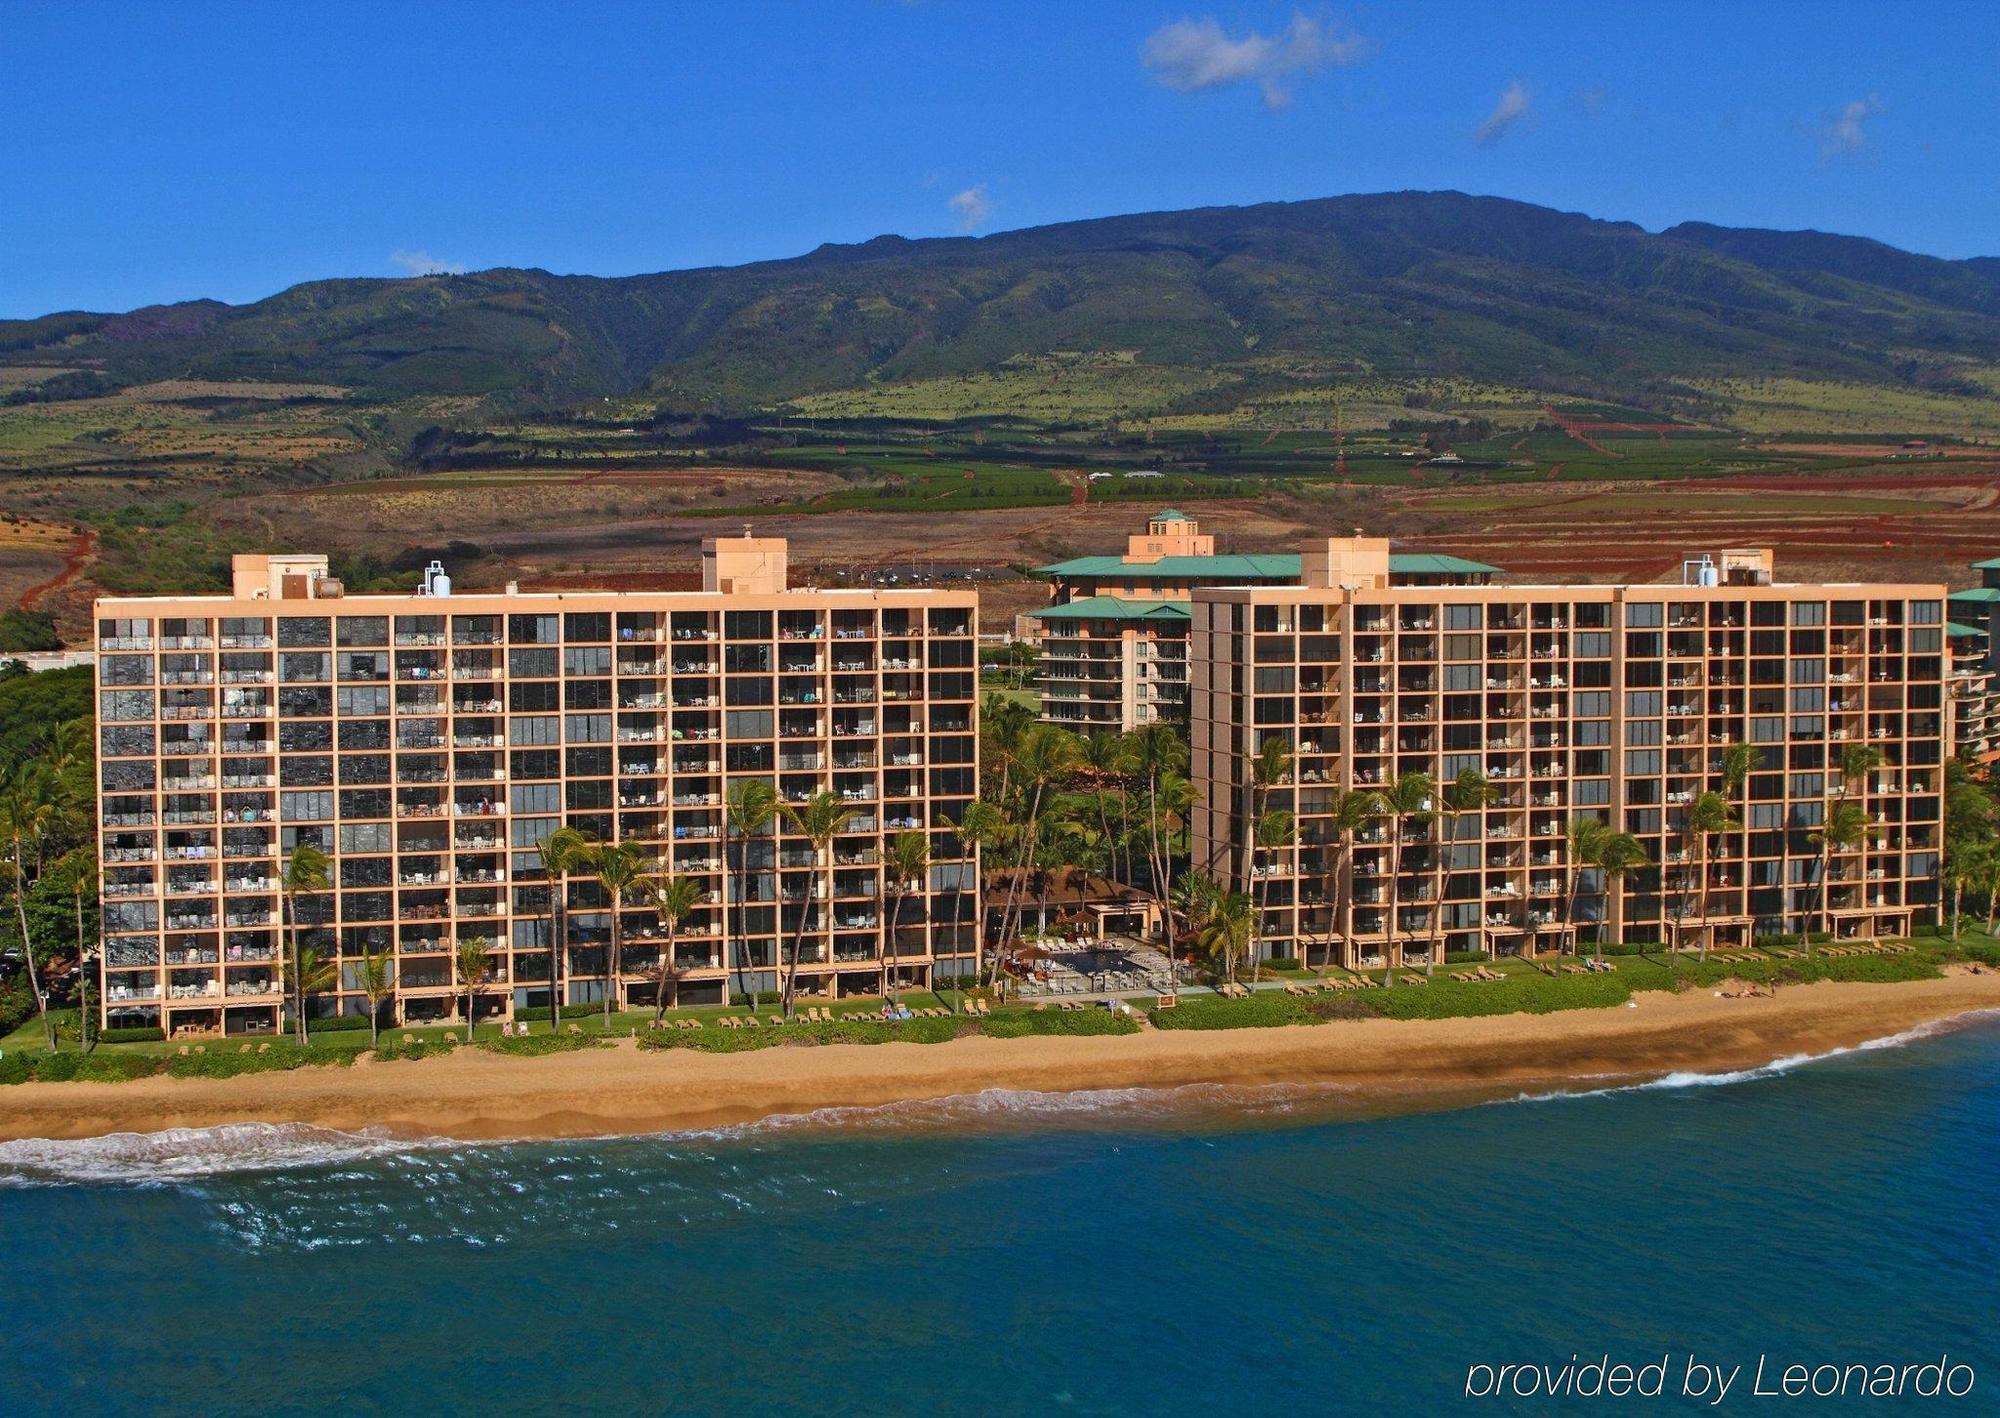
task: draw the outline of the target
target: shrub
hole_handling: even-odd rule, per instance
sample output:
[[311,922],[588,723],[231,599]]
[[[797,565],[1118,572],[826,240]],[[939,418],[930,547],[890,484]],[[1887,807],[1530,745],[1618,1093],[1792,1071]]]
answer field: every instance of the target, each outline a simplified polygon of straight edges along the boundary
[[0,1057],[0,1086],[29,1082],[33,1075],[32,1056],[24,1051],[17,1050]]
[[1094,1008],[1078,1011],[1051,1010],[1004,1013],[978,1020],[976,1032],[997,1038],[1036,1036],[1105,1036],[1137,1033],[1141,1026],[1131,1017],[1106,1009]]
[[111,1027],[101,1030],[98,1037],[102,1043],[127,1043],[160,1042],[164,1040],[164,1032],[159,1026],[130,1026],[126,1027]]
[[1464,983],[1437,979],[1428,984],[1373,990],[1351,997],[1372,1014],[1394,1019],[1427,1019],[1521,1013],[1544,1013],[1577,1008],[1602,1008],[1623,1004],[1632,994],[1631,984],[1616,974],[1514,977],[1501,982]]
[[498,1037],[480,1041],[478,1046],[491,1052],[515,1056],[536,1057],[565,1052],[609,1046],[609,1042],[601,1033],[572,1035],[562,1034],[546,1034],[521,1037]]
[[302,1047],[294,1043],[271,1041],[269,1051],[260,1052],[255,1046],[247,1053],[239,1046],[233,1048],[225,1044],[213,1044],[206,1052],[168,1058],[166,1072],[171,1076],[181,1078],[224,1078],[265,1071],[287,1071],[301,1067],[331,1065],[346,1066],[353,1062],[356,1052],[350,1049],[310,1044]]
[[1484,951],[1473,951],[1447,951],[1444,956],[1444,962],[1449,965],[1481,964],[1489,958]]
[[1321,1022],[1302,997],[1273,992],[1260,992],[1240,1000],[1206,997],[1182,998],[1174,1008],[1149,1010],[1149,1017],[1155,1026],[1163,1030],[1187,1030],[1271,1027]]
[[1285,971],[1297,971],[1301,969],[1301,962],[1297,957],[1289,956],[1280,956],[1267,959],[1263,964],[1269,969]]
[[371,1026],[367,1015],[338,1015],[308,1019],[308,1035],[340,1032],[365,1031]]

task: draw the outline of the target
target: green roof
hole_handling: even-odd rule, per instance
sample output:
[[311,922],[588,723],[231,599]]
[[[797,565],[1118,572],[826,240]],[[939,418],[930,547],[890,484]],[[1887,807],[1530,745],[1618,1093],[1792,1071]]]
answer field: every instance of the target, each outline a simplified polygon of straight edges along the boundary
[[1154,515],[1152,521],[1165,521],[1184,522],[1192,520],[1187,515],[1177,509],[1166,509]]
[[1171,556],[1144,563],[1127,563],[1122,557],[1110,555],[1086,556],[1039,568],[1037,574],[1076,576],[1138,576],[1141,572],[1154,577],[1207,579],[1222,582],[1249,580],[1297,581],[1301,573],[1301,558],[1295,554],[1259,555]]
[[1390,554],[1391,573],[1416,574],[1497,574],[1498,568],[1486,564],[1447,554],[1426,553]]
[[1948,600],[1955,602],[1968,603],[2000,601],[2000,588],[1979,587],[1949,594]]
[[[1049,576],[1138,576],[1142,573],[1170,579],[1205,579],[1223,584],[1267,580],[1296,583],[1301,575],[1301,557],[1296,554],[1250,554],[1246,555],[1172,556],[1149,562],[1126,562],[1122,557],[1105,555],[1082,557],[1038,568],[1038,574]],[[1392,574],[1495,574],[1499,568],[1454,556],[1430,553],[1392,554],[1389,561]]]
[[1981,570],[1989,570],[2000,569],[2000,557],[1970,563],[1970,569]]
[[1030,613],[1035,618],[1056,619],[1188,621],[1191,616],[1189,603],[1180,601],[1125,599],[1112,596],[1093,596],[1040,609]]
[[1984,638],[1988,635],[1985,630],[1955,622],[1948,622],[1946,626],[1947,635],[1951,638]]

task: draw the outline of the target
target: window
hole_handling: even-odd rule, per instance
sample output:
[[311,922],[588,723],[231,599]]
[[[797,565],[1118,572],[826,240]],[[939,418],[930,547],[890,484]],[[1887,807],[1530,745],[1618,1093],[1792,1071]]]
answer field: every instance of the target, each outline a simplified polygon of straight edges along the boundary
[[516,784],[510,788],[510,808],[515,814],[556,813],[561,809],[561,788],[556,783],[543,784]]
[[1573,699],[1573,714],[1579,718],[1606,717],[1612,712],[1611,695],[1604,691],[1578,692]]
[[1611,658],[1611,636],[1603,631],[1578,631],[1572,642],[1576,648],[1576,657],[1580,660],[1607,660]]
[[560,685],[555,681],[515,683],[509,686],[509,705],[514,714],[535,714],[552,712],[560,708]]
[[510,721],[510,741],[514,746],[537,745],[555,745],[561,742],[561,721],[556,716],[518,716]]
[[330,657],[324,653],[299,652],[280,654],[279,659],[279,678],[283,682],[324,681],[330,678]]
[[1444,610],[1444,627],[1448,630],[1477,630],[1483,626],[1483,606],[1477,602],[1469,604],[1448,604]]
[[388,622],[385,616],[341,616],[337,622],[338,645],[364,647],[383,646],[388,643]]
[[1908,602],[1908,619],[1912,625],[1936,625],[1942,623],[1942,603],[1934,600]]
[[725,714],[726,732],[729,738],[770,738],[773,732],[773,719],[769,710],[730,710]]
[[[1628,722],[1626,739],[1627,745],[1657,745],[1663,741],[1662,725],[1657,721],[1645,720]],[[1578,742],[1583,742],[1580,734]]]
[[1579,721],[1574,728],[1574,742],[1580,747],[1602,746],[1611,743],[1611,726],[1609,721]]
[[579,612],[565,615],[565,638],[569,641],[600,641],[607,642],[612,638],[610,613],[600,612]]
[[556,678],[558,668],[558,652],[553,649],[515,647],[508,651],[508,671],[511,677],[522,679]]
[[1458,661],[1477,660],[1483,657],[1480,637],[1473,635],[1445,635],[1444,640],[1444,659]]
[[612,654],[610,647],[606,645],[575,647],[565,649],[563,657],[565,674],[572,677],[608,676],[611,672]]
[[612,731],[611,716],[607,714],[576,714],[565,717],[565,741],[571,743],[610,742]]
[[329,791],[288,791],[280,793],[280,820],[287,822],[317,819],[329,819],[333,816],[334,794]]
[[508,632],[510,641],[514,644],[535,644],[556,645],[560,639],[560,619],[555,615],[515,614],[508,617]]
[[385,715],[389,712],[390,693],[387,687],[342,687],[337,690],[336,701],[340,715],[361,717]]
[[1664,604],[1654,602],[1629,602],[1626,607],[1626,625],[1630,628],[1650,628],[1664,626]]
[[106,720],[129,720],[150,719],[154,717],[154,694],[150,691],[125,690],[121,691],[107,691],[100,693],[100,717]]
[[389,823],[346,824],[339,828],[339,849],[345,853],[387,852],[393,850],[393,829]]
[[280,647],[324,647],[330,643],[330,623],[327,617],[311,617],[281,616],[277,623],[277,642]]
[[1658,749],[1630,750],[1626,755],[1626,772],[1630,775],[1658,775],[1662,767],[1662,754]]
[[1826,624],[1826,606],[1824,602],[1814,601],[1797,601],[1792,604],[1792,622],[1794,626],[1822,626]]
[[1663,695],[1657,691],[1633,691],[1626,694],[1626,712],[1630,718],[1658,717],[1663,711]]
[[1573,786],[1572,801],[1575,806],[1602,806],[1611,803],[1610,782],[1604,779],[1578,780]]

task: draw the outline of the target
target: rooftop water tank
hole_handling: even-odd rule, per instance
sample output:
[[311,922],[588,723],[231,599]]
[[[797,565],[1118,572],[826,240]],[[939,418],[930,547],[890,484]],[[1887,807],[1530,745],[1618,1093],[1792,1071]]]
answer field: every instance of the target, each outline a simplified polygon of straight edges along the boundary
[[432,560],[424,571],[422,581],[422,594],[434,596],[449,596],[451,589],[451,582],[440,560]]

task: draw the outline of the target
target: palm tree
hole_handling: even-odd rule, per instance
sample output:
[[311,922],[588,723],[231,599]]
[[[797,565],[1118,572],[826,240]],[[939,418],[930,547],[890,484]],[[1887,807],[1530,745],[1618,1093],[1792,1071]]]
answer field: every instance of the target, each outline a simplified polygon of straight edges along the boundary
[[664,940],[651,973],[655,991],[655,1023],[663,1019],[668,984],[678,977],[678,964],[674,954],[678,925],[699,903],[702,889],[693,878],[676,875],[662,877],[649,879],[643,886],[664,926]]
[[70,850],[56,863],[55,872],[72,896],[75,945],[78,959],[79,1001],[79,1046],[85,1053],[94,1051],[95,1043],[91,1031],[90,986],[97,957],[86,938],[84,919],[84,904],[86,896],[94,894],[99,875],[96,845],[88,843]]
[[1444,903],[1446,887],[1445,856],[1454,833],[1452,827],[1461,816],[1483,810],[1493,802],[1496,792],[1486,774],[1478,768],[1468,767],[1459,771],[1452,785],[1444,789],[1439,839],[1434,855],[1435,900],[1432,915],[1433,932],[1431,945],[1427,953],[1426,974],[1433,975],[1442,944]]
[[1390,833],[1387,930],[1384,952],[1384,985],[1394,987],[1394,970],[1399,961],[1399,914],[1402,849],[1407,825],[1427,821],[1432,817],[1433,779],[1425,772],[1409,772],[1401,775],[1387,790],[1374,795],[1373,818],[1387,823]]
[[1134,760],[1132,744],[1125,735],[1107,731],[1085,736],[1079,744],[1078,766],[1087,772],[1098,790],[1092,796],[1103,840],[1113,845],[1107,874],[1115,879],[1119,875],[1115,848],[1116,838],[1112,830],[1107,790],[1115,784],[1122,806],[1125,777]]
[[621,994],[623,928],[622,909],[628,896],[647,876],[647,865],[642,850],[635,842],[599,844],[590,850],[586,861],[608,898],[610,913],[609,942],[604,991],[603,1010],[604,1025],[608,1029],[616,998]]
[[1004,949],[1011,932],[1018,933],[1019,913],[1025,902],[1021,888],[1033,866],[1033,850],[1038,841],[1039,820],[1049,789],[1069,772],[1077,753],[1075,735],[1052,725],[1037,725],[1026,734],[1015,756],[1015,767],[1028,794],[1027,809],[1021,824],[1022,858],[1009,885],[1007,908],[1002,913],[1001,944]]
[[893,884],[894,906],[882,951],[883,957],[882,993],[887,1000],[890,990],[889,962],[905,901],[915,883],[921,882],[928,872],[930,863],[928,836],[920,830],[910,829],[898,833],[891,843],[884,870]]
[[466,1040],[472,1042],[476,1019],[477,992],[491,968],[488,956],[489,941],[485,937],[473,936],[458,940],[455,951],[455,961],[458,977],[466,996]]
[[1566,861],[1569,879],[1563,914],[1563,926],[1574,942],[1576,906],[1585,869],[1599,865],[1604,844],[1613,835],[1610,826],[1595,816],[1581,814],[1572,818],[1566,832]]
[[1234,983],[1237,957],[1249,946],[1257,927],[1255,904],[1247,894],[1234,891],[1218,891],[1212,897],[1204,920],[1196,931],[1196,940],[1206,954],[1221,961],[1225,978]]
[[[1276,853],[1290,850],[1297,837],[1296,815],[1290,809],[1267,809],[1257,821],[1255,848],[1258,853]],[[1253,985],[1258,981],[1261,966],[1264,917],[1268,909],[1270,874],[1259,871],[1257,875],[1257,909],[1251,961]]]
[[1993,852],[1991,844],[1968,842],[1960,845],[1958,849],[1947,853],[1944,865],[1946,882],[1951,887],[1953,899],[1951,938],[1955,945],[1960,939],[1963,898],[1968,887],[1976,887],[1986,880],[1993,869]]
[[784,811],[792,831],[806,839],[812,850],[814,877],[810,877],[800,902],[800,912],[782,988],[782,1006],[786,1020],[792,1018],[799,960],[808,920],[812,913],[816,877],[835,838],[846,830],[857,809],[834,791],[820,791],[797,807],[787,806]]
[[[1818,863],[1818,903],[1822,934],[1831,934],[1831,912],[1827,878],[1832,854],[1836,851],[1846,851],[1864,841],[1869,824],[1866,814],[1859,806],[1836,799],[1828,801],[1822,824],[1807,835],[1816,850]],[[1811,957],[1812,947],[1811,932],[1802,932],[1807,958]]]
[[1221,888],[1210,876],[1197,870],[1191,870],[1176,882],[1171,909],[1176,909],[1186,918],[1191,935],[1198,935],[1201,928],[1210,916],[1221,893]]
[[285,927],[294,974],[293,991],[296,1043],[307,1043],[306,1004],[308,975],[299,930],[299,896],[326,891],[330,884],[330,863],[325,853],[310,843],[299,841],[286,859],[280,881],[280,888]]
[[[1630,872],[1646,865],[1648,860],[1643,843],[1630,832],[1611,832],[1595,847],[1595,864],[1604,882],[1606,918],[1610,916],[1612,902],[1622,890],[1622,880]],[[1595,959],[1603,960],[1603,929],[1601,925],[1597,933]]]
[[1353,941],[1352,918],[1352,881],[1351,864],[1355,835],[1373,820],[1375,795],[1365,790],[1343,791],[1333,799],[1329,814],[1329,824],[1337,843],[1337,850],[1333,863],[1333,894],[1340,896],[1341,906],[1334,914],[1352,958]]
[[393,992],[392,955],[386,950],[364,952],[360,965],[359,986],[367,1001],[369,1009],[371,1048],[378,1046],[381,1005]]
[[53,1052],[58,1046],[54,1024],[48,1014],[48,995],[41,982],[26,909],[26,899],[33,880],[28,869],[26,848],[32,846],[38,875],[42,840],[58,812],[53,797],[45,791],[46,781],[36,775],[22,774],[10,785],[0,805],[0,821],[9,841],[13,893],[27,974],[38,1017],[42,1020],[48,1048]]
[[309,997],[327,989],[336,983],[338,976],[337,962],[332,958],[323,958],[316,947],[308,946],[295,953],[296,976],[295,991],[298,1002],[298,1017],[301,1022],[298,1043],[309,1043],[309,1034],[302,1024],[305,1019],[304,1001]]
[[[773,822],[780,806],[777,791],[770,782],[760,779],[737,779],[728,786],[723,815],[724,865],[736,888],[738,936],[736,955],[740,993],[748,997],[753,1014],[758,1003],[747,932],[747,898],[749,887],[748,852],[750,838],[762,834]],[[728,858],[729,840],[736,841],[736,863],[732,870]],[[725,953],[729,944],[727,939],[728,905],[724,901]]]
[[956,835],[974,857],[978,919],[974,935],[974,976],[976,981],[983,972],[986,900],[983,872],[986,856],[999,842],[1008,829],[1004,811],[992,802],[977,799],[968,804],[956,828]]
[[569,873],[586,859],[591,846],[590,838],[578,829],[565,826],[551,831],[536,845],[541,867],[549,882],[550,968],[550,1005],[552,1032],[561,1033],[562,977],[567,948],[567,898]]
[[1986,895],[1987,903],[1985,926],[1986,934],[1990,937],[1995,935],[1996,923],[2000,923],[2000,854],[1989,850],[1986,854],[1976,882],[1977,888]]
[[[1174,846],[1199,798],[1199,792],[1186,776],[1175,771],[1161,774],[1147,806],[1149,836],[1159,842],[1157,875],[1162,905],[1172,897]],[[1169,912],[1164,918],[1166,947],[1171,958],[1172,942],[1172,916]]]
[[1170,840],[1162,842],[1163,811],[1162,790],[1163,780],[1183,774],[1189,765],[1188,744],[1171,725],[1155,722],[1135,731],[1132,740],[1133,770],[1144,780],[1147,809],[1146,832],[1147,836],[1149,875],[1153,896],[1162,917],[1165,951],[1171,961],[1173,954],[1173,917],[1170,904],[1171,884],[1169,877]]
[[1688,810],[1687,829],[1697,840],[1700,876],[1699,909],[1702,922],[1700,958],[1706,961],[1713,930],[1710,920],[1710,865],[1714,839],[1718,834],[1739,830],[1742,824],[1731,815],[1729,801],[1720,792],[1703,791]]

